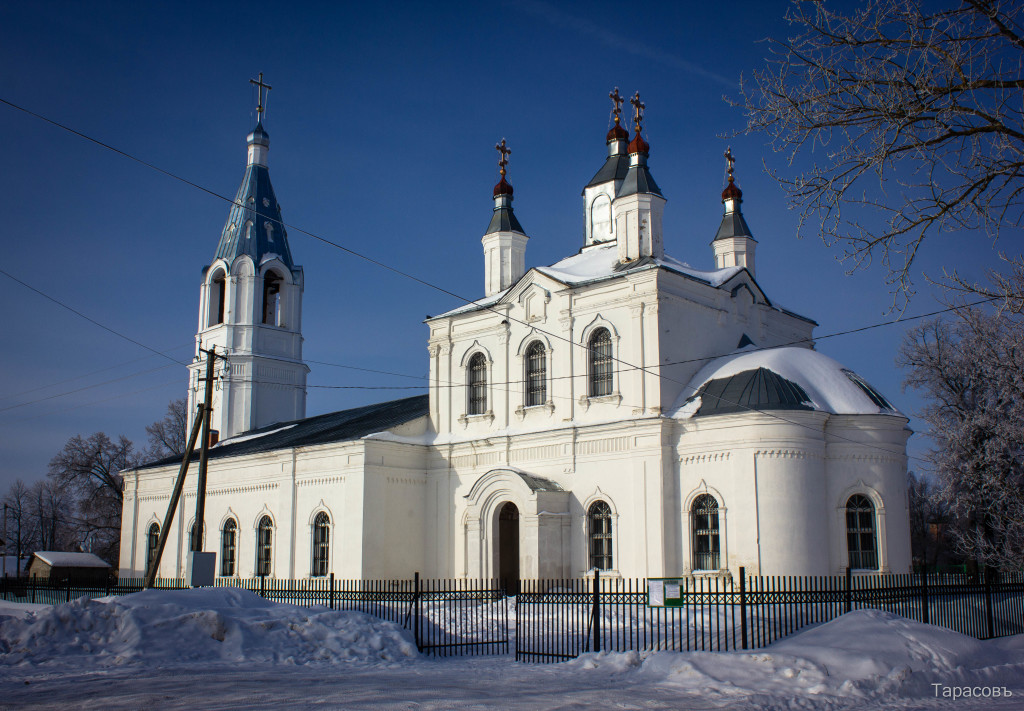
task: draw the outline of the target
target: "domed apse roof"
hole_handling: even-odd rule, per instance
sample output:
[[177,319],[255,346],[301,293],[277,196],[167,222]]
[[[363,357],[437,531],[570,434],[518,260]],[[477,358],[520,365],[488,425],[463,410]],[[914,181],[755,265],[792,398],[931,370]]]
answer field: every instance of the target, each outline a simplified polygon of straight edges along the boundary
[[742,352],[716,359],[701,369],[688,385],[669,413],[672,417],[685,418],[759,410],[817,410],[837,414],[871,414],[902,415],[888,400],[862,378],[833,359],[808,348],[786,347]]

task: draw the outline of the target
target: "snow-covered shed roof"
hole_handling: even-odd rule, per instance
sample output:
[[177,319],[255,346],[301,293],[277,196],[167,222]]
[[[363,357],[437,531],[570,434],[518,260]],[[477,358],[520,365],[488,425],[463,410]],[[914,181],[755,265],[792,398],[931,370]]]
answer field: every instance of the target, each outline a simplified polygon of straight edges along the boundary
[[775,409],[811,409],[837,414],[875,414],[902,415],[890,402],[862,378],[833,359],[809,348],[784,347],[769,349],[752,349],[715,359],[702,368],[691,381],[668,414],[673,417],[684,418],[750,410]]
[[[360,439],[368,435],[384,431],[428,414],[428,395],[420,395],[412,397],[319,415],[290,422],[276,423],[221,441],[209,450],[209,459],[246,455],[282,449]],[[182,462],[181,456],[172,456],[138,467],[142,469]],[[199,456],[198,450],[191,461],[197,461]]]
[[110,568],[111,566],[93,553],[77,552],[35,551],[34,556],[54,568]]

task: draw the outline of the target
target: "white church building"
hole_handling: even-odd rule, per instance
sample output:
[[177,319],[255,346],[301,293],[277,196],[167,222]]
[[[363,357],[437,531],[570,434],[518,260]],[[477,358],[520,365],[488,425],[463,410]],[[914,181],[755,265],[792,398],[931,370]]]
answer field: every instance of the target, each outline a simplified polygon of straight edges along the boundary
[[[578,577],[598,568],[605,576],[642,577],[735,575],[742,565],[750,574],[823,575],[846,571],[908,573],[911,562],[906,486],[908,420],[861,377],[813,349],[814,320],[776,306],[755,280],[755,240],[743,214],[729,154],[729,182],[722,194],[724,214],[703,269],[668,256],[662,218],[666,202],[648,167],[650,147],[642,137],[642,105],[636,96],[633,140],[621,124],[616,90],[614,126],[607,136],[604,163],[583,189],[584,231],[580,252],[549,266],[526,268],[527,233],[513,212],[504,141],[490,224],[483,236],[484,298],[428,319],[429,394],[306,418],[302,329],[303,270],[294,263],[267,167],[269,138],[260,121],[249,137],[245,177],[200,287],[197,345],[227,354],[213,398],[213,427],[222,438],[210,451],[203,540],[222,576],[385,578],[538,578]],[[125,472],[119,574],[140,577],[153,554],[180,462],[166,459]],[[195,506],[195,457],[160,566],[160,577],[184,577]],[[202,362],[190,370],[189,412],[203,399]]]

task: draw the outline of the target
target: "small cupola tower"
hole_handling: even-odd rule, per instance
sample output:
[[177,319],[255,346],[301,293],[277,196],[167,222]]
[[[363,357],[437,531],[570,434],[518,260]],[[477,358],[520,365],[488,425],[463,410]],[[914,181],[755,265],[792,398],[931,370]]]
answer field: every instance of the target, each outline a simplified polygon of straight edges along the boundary
[[621,104],[626,100],[619,93],[618,86],[608,95],[613,103],[614,124],[607,134],[608,155],[604,164],[583,190],[585,234],[585,246],[615,241],[615,223],[612,217],[612,204],[627,174],[629,166],[629,156],[627,150],[629,139],[629,132],[620,125],[621,117]]
[[756,242],[741,212],[742,192],[735,182],[734,175],[734,159],[731,152],[728,147],[724,155],[727,162],[728,183],[721,195],[725,213],[715,238],[711,244],[713,248],[716,269],[737,266],[745,267],[753,276],[755,272],[755,252]]
[[619,263],[631,262],[645,257],[662,258],[664,254],[662,234],[662,219],[665,201],[647,166],[650,146],[642,137],[642,123],[645,106],[637,92],[630,101],[634,109],[634,138],[628,145],[629,165],[626,175],[619,188],[612,206]]
[[213,262],[203,270],[197,339],[197,358],[190,366],[189,409],[190,423],[205,395],[204,366],[198,348],[214,348],[227,359],[217,366],[218,379],[213,396],[213,417],[211,428],[218,431],[221,439],[277,422],[305,418],[307,366],[302,361],[301,315],[302,311],[303,269],[293,263],[281,212],[268,173],[269,136],[263,126],[266,86],[261,73],[258,80],[251,80],[259,89],[256,126],[247,138],[248,156],[245,173],[221,235]]
[[499,160],[500,178],[493,191],[494,205],[492,217],[486,232],[482,239],[485,261],[485,291],[487,297],[508,289],[525,274],[525,251],[528,238],[513,212],[511,204],[513,199],[513,187],[506,179],[506,168],[511,151],[504,138],[495,147],[501,156]]

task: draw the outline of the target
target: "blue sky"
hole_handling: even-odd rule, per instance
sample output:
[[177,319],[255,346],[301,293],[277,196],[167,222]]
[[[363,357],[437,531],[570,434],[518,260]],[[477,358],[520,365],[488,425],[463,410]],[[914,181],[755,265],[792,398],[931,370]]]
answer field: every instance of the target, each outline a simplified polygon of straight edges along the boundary
[[[796,216],[763,167],[786,169],[785,157],[770,152],[761,136],[731,136],[745,124],[741,111],[722,100],[766,61],[765,37],[786,35],[782,2],[714,4],[681,2],[552,4],[530,0],[488,3],[6,3],[0,10],[0,96],[230,198],[243,175],[246,134],[254,124],[255,96],[247,80],[262,70],[272,87],[267,118],[271,174],[285,220],[473,300],[483,295],[482,234],[491,215],[491,188],[497,179],[495,143],[504,136],[512,148],[508,176],[515,188],[515,212],[529,235],[527,266],[550,264],[582,246],[581,188],[603,163],[612,87],[644,98],[651,170],[668,200],[664,219],[666,251],[698,268],[712,268],[711,240],[720,220],[725,146],[732,146],[747,219],[758,241],[757,279],[772,300],[820,322],[819,335],[886,320],[892,300],[879,267],[849,276],[821,240],[796,238]],[[4,270],[133,339],[185,361],[192,356],[201,270],[211,260],[228,210],[227,203],[1,104],[2,166],[0,177]],[[70,436],[101,431],[145,442],[144,426],[162,416],[168,401],[185,394],[186,371],[73,315],[0,275],[6,322],[0,379],[0,492],[15,479],[36,480]],[[291,231],[292,256],[305,269],[304,332],[306,359],[418,375],[427,373],[425,315],[441,313],[460,302]],[[901,375],[892,364],[904,327],[892,326],[821,342],[818,349],[853,368],[909,413],[921,402],[900,392]],[[916,271],[937,275],[948,265],[979,279],[996,254],[982,238],[951,235],[930,240]],[[309,415],[418,392],[309,389]],[[417,381],[313,364],[310,385],[406,386]],[[907,315],[941,308],[921,278]]]

